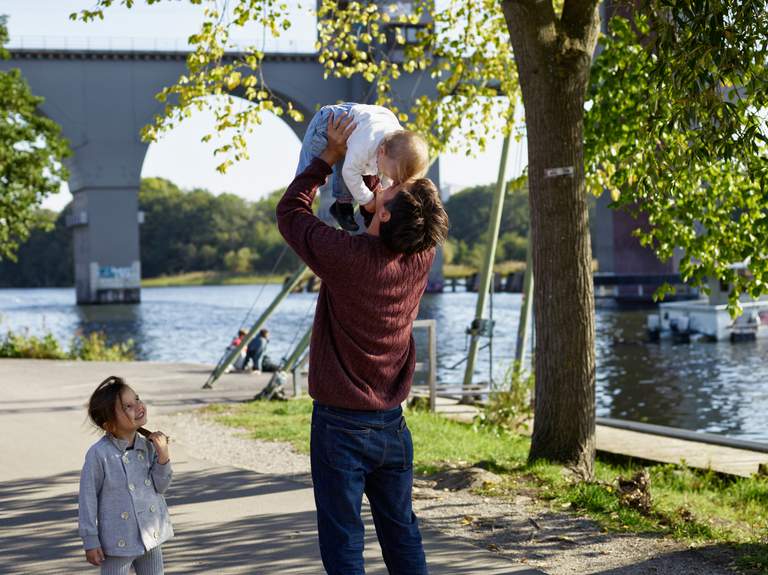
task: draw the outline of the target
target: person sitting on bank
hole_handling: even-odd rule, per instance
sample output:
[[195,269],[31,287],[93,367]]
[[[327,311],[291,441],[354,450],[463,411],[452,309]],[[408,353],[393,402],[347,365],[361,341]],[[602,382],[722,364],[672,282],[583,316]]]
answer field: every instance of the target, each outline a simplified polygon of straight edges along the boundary
[[230,344],[230,347],[233,348],[239,346],[242,340],[246,335],[247,334],[246,330],[242,329],[239,329],[237,335],[235,336]]
[[267,349],[269,340],[269,331],[266,329],[261,329],[258,334],[248,345],[244,363],[242,369],[246,370],[250,361],[252,364],[252,370],[255,372],[261,372],[263,369],[263,364]]
[[[243,369],[246,356],[246,349],[242,349],[233,363],[225,369],[225,373],[230,373],[234,370],[241,370]],[[237,334],[226,348],[225,353],[228,354],[235,350],[239,346],[243,339],[247,334],[246,330],[242,329],[239,329]]]

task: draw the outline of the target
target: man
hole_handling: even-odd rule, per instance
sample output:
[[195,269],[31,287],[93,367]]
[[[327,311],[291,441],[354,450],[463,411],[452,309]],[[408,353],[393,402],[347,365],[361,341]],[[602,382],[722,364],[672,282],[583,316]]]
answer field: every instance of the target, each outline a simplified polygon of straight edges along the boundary
[[243,365],[243,371],[247,368],[249,361],[252,362],[252,370],[260,373],[263,369],[263,362],[266,352],[269,340],[269,331],[266,329],[261,329],[257,337],[256,337],[248,344],[245,359]]
[[278,226],[283,237],[323,282],[318,297],[310,348],[309,393],[315,401],[311,435],[311,459],[321,555],[326,572],[332,575],[363,575],[363,525],[360,514],[363,492],[368,496],[378,537],[389,572],[401,575],[423,575],[427,571],[418,523],[412,509],[413,445],[399,404],[408,396],[415,366],[415,346],[411,332],[437,246],[447,238],[448,219],[434,184],[426,179],[376,192],[374,200],[364,208],[370,222],[366,234],[352,236],[328,226],[313,215],[311,205],[317,190],[331,173],[331,167],[344,157],[347,138],[354,127],[350,117],[329,118],[326,148],[291,184],[277,207]]

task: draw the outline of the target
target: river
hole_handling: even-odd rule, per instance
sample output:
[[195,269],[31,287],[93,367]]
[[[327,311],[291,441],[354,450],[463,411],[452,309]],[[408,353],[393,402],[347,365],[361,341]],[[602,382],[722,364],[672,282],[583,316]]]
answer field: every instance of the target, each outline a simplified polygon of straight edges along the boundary
[[[760,441],[768,441],[765,415],[768,411],[768,341],[731,343],[655,344],[645,342],[644,322],[649,310],[597,309],[597,415],[654,423]],[[74,289],[0,289],[0,331],[13,330],[36,334],[51,332],[64,343],[76,332],[104,331],[112,342],[133,339],[139,359],[155,361],[217,363],[224,347],[247,317],[252,322],[280,290],[278,285],[250,286],[203,286],[142,289],[142,304],[131,306],[76,306]],[[464,364],[452,369],[466,354],[465,329],[473,318],[476,293],[449,293],[425,295],[420,310],[420,319],[437,319],[438,347],[438,382],[459,385],[464,375]],[[480,352],[474,381],[489,381],[489,365],[493,365],[493,379],[501,381],[513,355],[521,298],[519,294],[499,293],[494,295],[493,315],[496,322],[492,361],[487,348]],[[269,355],[276,360],[289,351],[312,320],[315,294],[291,294],[267,324],[272,334]]]

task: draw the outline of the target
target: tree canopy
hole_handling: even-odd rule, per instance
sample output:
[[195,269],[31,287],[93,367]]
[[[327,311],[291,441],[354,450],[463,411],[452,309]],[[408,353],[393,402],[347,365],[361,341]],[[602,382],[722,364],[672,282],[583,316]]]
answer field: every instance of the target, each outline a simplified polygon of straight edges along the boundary
[[[614,39],[605,39],[600,65],[592,65],[599,32],[598,0],[420,0],[399,4],[321,0],[318,11],[318,58],[328,75],[362,78],[370,101],[392,107],[408,127],[425,133],[435,155],[463,140],[466,151],[481,150],[489,134],[510,130],[513,104],[522,96],[526,117],[528,166],[536,324],[536,411],[530,457],[563,462],[587,477],[592,476],[595,446],[594,391],[594,312],[586,189],[613,190],[617,205],[634,206],[648,215],[650,228],[636,232],[664,260],[678,247],[684,252],[681,273],[697,282],[707,272],[734,282],[733,308],[742,289],[754,295],[765,292],[765,132],[758,115],[765,109],[766,0],[642,0],[625,8],[638,17],[631,37],[614,26]],[[233,31],[255,21],[277,37],[290,27],[287,4],[268,0],[241,0],[223,4],[205,1],[201,30],[189,39],[193,49],[187,59],[188,74],[158,95],[168,107],[144,133],[150,140],[211,100],[205,98],[241,88],[253,105],[241,110],[218,103],[216,131],[236,129],[231,142],[218,149],[227,156],[219,168],[246,156],[243,134],[256,124],[263,109],[298,116],[294,108],[272,96],[261,70],[264,52],[255,46],[233,60],[224,58]],[[103,16],[103,10],[116,3],[130,7],[135,0],[97,0],[95,8],[72,15],[87,20]],[[727,265],[748,254],[751,276],[735,277]],[[402,107],[424,82],[434,83],[435,97],[418,96],[410,110]],[[585,135],[585,105],[591,80],[592,109]],[[398,92],[403,74],[415,75],[406,95]]]
[[[635,233],[664,261],[678,248],[685,252],[680,273],[694,284],[711,275],[734,283],[733,305],[740,292],[765,293],[766,220],[765,216],[766,132],[765,126],[768,25],[766,0],[720,0],[692,3],[686,0],[645,0],[639,4],[611,3],[633,14],[632,22],[614,15],[609,34],[601,40],[601,52],[591,72],[590,110],[586,117],[588,186],[596,195],[608,189],[618,206],[647,213],[650,226]],[[508,28],[500,4],[491,0],[414,1],[406,11],[403,4],[321,1],[318,12],[318,51],[327,75],[342,77],[362,76],[374,101],[393,108],[408,126],[427,135],[434,154],[461,146],[470,154],[481,150],[495,129],[506,130],[514,102],[520,97],[519,84]],[[255,45],[239,58],[225,61],[224,56],[236,30],[256,21],[277,38],[291,28],[287,4],[258,0],[238,0],[218,10],[218,3],[189,0],[191,4],[202,5],[203,24],[189,40],[193,50],[187,58],[188,72],[158,96],[168,107],[143,134],[150,140],[190,115],[193,109],[214,105],[218,119],[214,131],[235,130],[235,135],[216,151],[223,156],[220,170],[247,156],[243,134],[257,126],[262,110],[299,119],[301,113],[272,94],[260,68],[265,53]],[[406,110],[396,82],[406,73],[434,82],[438,97],[421,96]],[[86,21],[104,17],[104,10],[117,3],[131,8],[136,0],[98,0],[94,8],[71,15]],[[239,88],[252,105],[240,110],[223,100],[211,101],[207,96],[227,93]],[[559,22],[570,8],[565,1],[538,7]],[[739,276],[728,265],[747,259],[751,275]],[[164,0],[145,0],[150,5]]]
[[[60,129],[57,124],[40,113],[39,106],[43,102],[42,98],[34,96],[19,70],[14,69],[0,72],[0,259],[14,259],[19,244],[29,237],[31,230],[37,226],[51,225],[51,218],[36,211],[44,198],[60,189],[61,182],[66,180],[66,171],[61,161],[69,154],[67,142],[60,136]],[[0,60],[8,59],[9,53],[4,47],[8,37],[5,19],[0,16]]]
[[[717,277],[732,283],[731,304],[736,310],[741,292],[757,296],[768,291],[768,129],[768,2],[716,0],[697,7],[696,3],[650,0],[630,18],[614,17],[610,23],[610,33],[603,39],[603,50],[593,66],[590,95],[592,106],[586,117],[587,154],[593,192],[611,191],[615,206],[646,214],[650,225],[636,230],[642,244],[652,247],[661,260],[669,259],[676,248],[685,252],[680,264],[681,277],[692,284],[701,284],[706,277]],[[737,274],[731,264],[746,262],[749,274]]]

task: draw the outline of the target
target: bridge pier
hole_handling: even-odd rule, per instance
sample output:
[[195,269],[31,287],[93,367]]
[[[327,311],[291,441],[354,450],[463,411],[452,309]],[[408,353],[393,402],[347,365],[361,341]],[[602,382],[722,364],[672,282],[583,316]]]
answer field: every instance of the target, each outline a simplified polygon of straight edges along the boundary
[[138,188],[90,188],[74,191],[74,198],[68,222],[73,231],[76,294],[77,304],[126,303],[138,303],[140,298],[141,271],[139,241],[139,225],[142,214],[138,210]]

